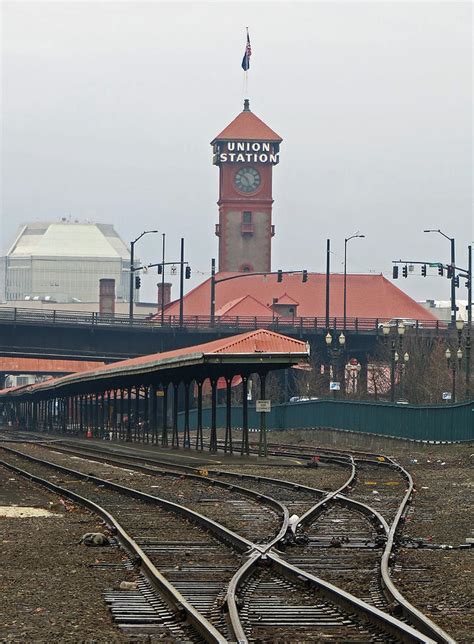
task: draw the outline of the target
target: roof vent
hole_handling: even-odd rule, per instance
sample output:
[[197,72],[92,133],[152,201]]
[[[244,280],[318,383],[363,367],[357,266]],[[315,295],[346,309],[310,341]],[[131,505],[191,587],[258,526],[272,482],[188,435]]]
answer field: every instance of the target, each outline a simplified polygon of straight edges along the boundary
[[244,107],[243,111],[250,111],[249,99],[244,99]]

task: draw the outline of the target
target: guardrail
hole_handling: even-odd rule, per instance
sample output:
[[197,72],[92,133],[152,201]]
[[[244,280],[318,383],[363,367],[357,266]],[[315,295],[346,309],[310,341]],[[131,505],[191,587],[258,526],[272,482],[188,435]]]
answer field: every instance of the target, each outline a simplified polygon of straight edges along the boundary
[[[250,316],[222,317],[216,316],[213,324],[210,316],[196,315],[185,315],[181,325],[179,316],[166,315],[162,324],[159,318],[153,320],[152,316],[136,315],[131,319],[125,314],[108,315],[95,312],[84,312],[7,307],[0,307],[0,323],[83,326],[146,329],[152,331],[158,331],[163,328],[183,328],[196,331],[214,329],[245,331],[265,328],[284,333],[297,331],[322,333],[327,330],[325,317],[292,317]],[[368,332],[377,334],[382,333],[382,325],[386,322],[386,318],[351,317],[346,319],[345,331],[360,333]],[[421,319],[405,326],[418,332],[426,330],[437,331],[448,329],[448,323],[440,320]],[[330,317],[330,330],[344,331],[344,319],[340,317]],[[396,320],[390,320],[390,326],[396,326]]]

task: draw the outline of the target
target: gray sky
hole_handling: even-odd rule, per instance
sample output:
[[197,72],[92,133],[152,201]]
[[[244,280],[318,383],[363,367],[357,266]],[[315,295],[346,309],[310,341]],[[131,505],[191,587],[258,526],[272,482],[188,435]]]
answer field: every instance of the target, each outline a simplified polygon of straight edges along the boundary
[[[2,247],[9,245],[20,222],[71,216],[79,219],[113,223],[126,242],[148,227],[167,233],[169,252],[178,257],[180,236],[185,236],[195,284],[209,273],[210,258],[216,255],[218,169],[211,164],[210,140],[242,110],[243,74],[240,65],[245,43],[245,27],[249,25],[253,51],[248,89],[253,111],[283,137],[279,166],[274,169],[274,213],[273,268],[324,270],[326,237],[332,239],[332,270],[342,271],[343,239],[359,229],[368,238],[350,241],[348,271],[390,273],[393,258],[449,261],[449,242],[438,235],[423,234],[423,228],[440,228],[457,239],[459,264],[466,264],[466,247],[473,239],[472,196],[472,51],[472,8],[469,2],[266,2],[262,3],[54,2],[2,2]],[[447,279],[413,276],[396,284],[418,299],[450,297]],[[161,259],[161,239],[151,235],[140,242],[139,256],[150,262]],[[153,299],[156,275],[144,278],[145,294]]]

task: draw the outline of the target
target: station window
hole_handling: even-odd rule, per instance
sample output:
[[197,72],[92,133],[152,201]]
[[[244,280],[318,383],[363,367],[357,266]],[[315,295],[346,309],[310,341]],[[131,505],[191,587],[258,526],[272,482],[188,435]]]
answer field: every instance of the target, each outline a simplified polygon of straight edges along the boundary
[[251,224],[252,222],[252,212],[248,211],[244,211],[243,214],[243,223],[246,224]]

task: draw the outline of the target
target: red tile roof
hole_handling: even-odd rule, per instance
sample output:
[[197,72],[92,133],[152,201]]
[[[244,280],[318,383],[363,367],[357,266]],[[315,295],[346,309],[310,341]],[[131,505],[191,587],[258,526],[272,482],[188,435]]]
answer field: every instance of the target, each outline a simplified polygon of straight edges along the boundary
[[282,138],[263,122],[263,121],[250,111],[243,111],[221,132],[212,140],[211,145],[220,140],[243,140],[270,141],[281,142]]
[[[122,361],[78,374],[72,374],[42,383],[18,388],[28,391],[40,391],[80,382],[90,381],[139,373],[153,372],[183,366],[203,363],[206,357],[210,358],[214,355],[241,356],[248,356],[249,362],[261,358],[262,354],[272,354],[272,357],[285,356],[294,356],[288,363],[295,363],[308,357],[308,348],[306,343],[265,329],[261,329],[189,347],[182,348],[162,353],[158,353]],[[9,389],[5,393],[11,393],[15,389]]]
[[[347,317],[388,319],[395,318],[410,318],[424,320],[436,320],[435,316],[394,285],[382,275],[351,274],[347,276]],[[271,307],[274,298],[281,296],[282,284],[277,282],[277,275],[252,275],[246,274],[245,278],[226,281],[216,284],[216,312],[230,302],[247,295],[252,297],[260,303],[254,313],[249,310],[248,315],[261,315],[261,306]],[[283,278],[286,295],[299,302],[297,315],[304,317],[325,317],[325,274],[308,273],[308,281],[303,284],[300,274],[286,274]],[[184,315],[210,316],[210,280],[207,280],[186,294],[184,301]],[[343,317],[343,274],[332,274],[330,280],[330,317]],[[169,303],[165,312],[166,316],[179,314],[179,301]],[[228,277],[237,273],[217,273],[216,278]]]
[[216,311],[216,315],[220,317],[231,316],[231,317],[240,316],[272,316],[272,311],[252,296],[250,295],[244,295],[244,296],[228,302]]
[[277,298],[279,300],[274,304],[279,305],[294,305],[298,306],[300,304],[296,300],[291,297],[286,293],[283,294],[283,295]]
[[32,373],[51,374],[58,373],[65,374],[86,371],[103,365],[103,362],[93,361],[64,360],[56,359],[19,358],[15,357],[0,357],[0,372],[9,374],[16,373],[21,374]]

